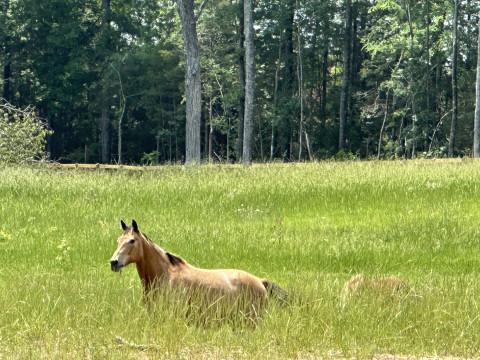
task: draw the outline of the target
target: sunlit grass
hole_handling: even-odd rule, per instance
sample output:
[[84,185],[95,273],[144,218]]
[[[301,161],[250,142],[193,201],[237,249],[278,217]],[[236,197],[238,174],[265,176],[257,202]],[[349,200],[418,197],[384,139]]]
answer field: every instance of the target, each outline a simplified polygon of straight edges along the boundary
[[[479,194],[480,162],[458,161],[364,162],[255,165],[249,168],[224,165],[189,168],[174,166],[142,171],[88,171],[35,168],[0,168],[0,307],[0,358],[226,358],[271,358],[366,357],[379,353],[418,355],[444,354],[465,357],[480,356],[477,337],[480,332],[479,303],[480,198]],[[128,267],[119,275],[110,271],[108,261],[115,248],[121,219],[131,222],[132,217],[138,222],[140,229],[166,250],[181,256],[194,265],[207,268],[240,268],[269,279],[287,289],[291,295],[287,304],[270,301],[261,321],[254,328],[235,321],[215,321],[215,326],[200,325],[177,309],[164,296],[153,306],[146,306],[142,299],[142,290],[134,266]],[[340,295],[344,282],[360,271],[370,276],[397,275],[409,283],[412,291],[399,297],[386,298],[365,294],[342,303]],[[119,344],[117,336],[126,341]]]

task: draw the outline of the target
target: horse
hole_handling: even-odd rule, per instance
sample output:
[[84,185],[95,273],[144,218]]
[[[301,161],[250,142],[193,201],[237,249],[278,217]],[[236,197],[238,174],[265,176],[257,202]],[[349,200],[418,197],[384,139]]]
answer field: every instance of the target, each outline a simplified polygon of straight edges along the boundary
[[163,289],[176,290],[181,289],[183,294],[201,293],[208,302],[215,302],[221,299],[227,299],[231,302],[241,298],[254,313],[259,314],[264,306],[267,294],[274,294],[280,299],[285,299],[287,293],[276,284],[266,279],[262,279],[243,270],[231,269],[206,269],[198,268],[190,264],[181,257],[165,251],[140,231],[135,220],[132,220],[132,226],[127,226],[122,219],[121,224],[124,233],[117,239],[117,248],[110,260],[111,270],[117,272],[129,264],[135,263],[144,291],[144,295]]
[[409,285],[403,280],[395,276],[387,276],[375,278],[370,278],[361,272],[360,274],[355,275],[348,281],[344,284],[341,297],[343,305],[345,306],[346,301],[353,296],[372,295],[385,299],[398,297],[398,296],[407,294],[411,291]]

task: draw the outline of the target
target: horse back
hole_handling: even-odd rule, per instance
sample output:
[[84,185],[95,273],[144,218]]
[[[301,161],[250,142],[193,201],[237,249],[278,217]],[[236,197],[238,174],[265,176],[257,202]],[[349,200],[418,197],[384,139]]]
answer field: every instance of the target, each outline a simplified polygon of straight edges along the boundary
[[188,267],[184,267],[181,271],[177,272],[172,280],[175,282],[180,282],[189,287],[200,287],[205,288],[211,291],[234,295],[239,295],[246,293],[262,296],[266,295],[266,289],[261,279],[243,270],[231,269],[218,269],[212,270],[196,268],[192,266]]

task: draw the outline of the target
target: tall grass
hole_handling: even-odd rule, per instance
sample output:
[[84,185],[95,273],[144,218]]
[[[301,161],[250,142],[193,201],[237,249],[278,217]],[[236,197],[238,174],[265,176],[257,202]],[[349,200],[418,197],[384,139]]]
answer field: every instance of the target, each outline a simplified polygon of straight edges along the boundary
[[[444,354],[463,357],[480,357],[478,336],[480,332],[479,303],[480,198],[479,194],[480,162],[458,161],[364,162],[255,165],[249,168],[223,165],[192,168],[176,166],[140,171],[84,171],[14,167],[0,168],[0,358],[156,358],[177,359],[252,358],[271,359],[368,356],[380,353],[415,355]],[[174,309],[165,295],[152,306],[145,306],[139,279],[133,266],[127,267],[120,276],[110,271],[108,263],[121,230],[120,219],[129,220],[136,219],[141,230],[166,250],[181,256],[194,265],[206,268],[240,268],[274,281],[290,292],[287,305],[270,301],[261,321],[254,328],[229,321],[217,321],[215,326],[200,326]],[[360,271],[370,276],[396,275],[408,282],[412,292],[391,298],[366,294],[351,298],[343,305],[340,296],[343,283]]]

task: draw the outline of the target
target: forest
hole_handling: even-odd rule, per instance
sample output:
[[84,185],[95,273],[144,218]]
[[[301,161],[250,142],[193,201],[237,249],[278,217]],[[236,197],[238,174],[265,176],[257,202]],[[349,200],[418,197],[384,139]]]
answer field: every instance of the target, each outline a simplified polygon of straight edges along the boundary
[[[2,103],[19,109],[32,108],[47,127],[45,149],[51,160],[68,163],[181,163],[188,161],[189,131],[194,133],[198,158],[213,162],[241,162],[248,146],[252,161],[305,161],[315,159],[451,157],[474,155],[475,112],[477,97],[480,40],[478,35],[480,3],[472,0],[243,0],[69,0],[3,0],[0,4],[0,86]],[[189,61],[192,49],[187,43],[185,24],[192,25],[198,52],[199,69],[192,71],[199,77],[198,118],[194,128],[189,123],[188,71],[192,70]],[[189,7],[194,16],[188,22],[183,11]],[[245,142],[245,134],[252,138],[250,144]],[[253,95],[253,105],[246,100]]]

